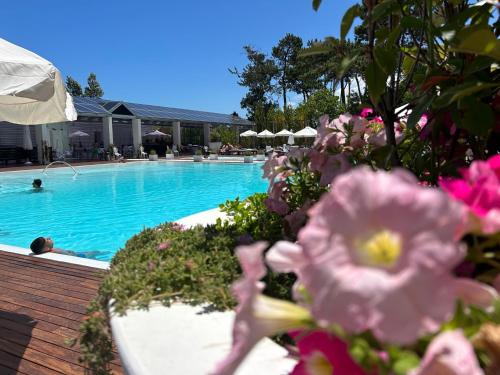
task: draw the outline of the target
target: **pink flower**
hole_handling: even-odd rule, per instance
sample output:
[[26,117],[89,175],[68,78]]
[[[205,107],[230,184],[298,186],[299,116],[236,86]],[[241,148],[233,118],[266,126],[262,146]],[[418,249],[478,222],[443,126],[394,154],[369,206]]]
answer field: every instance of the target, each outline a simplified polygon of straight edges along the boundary
[[170,248],[171,244],[171,241],[169,240],[163,242],[158,245],[157,250],[165,250],[169,248]]
[[262,259],[262,254],[268,245],[264,242],[258,242],[249,246],[241,246],[236,249],[236,254],[240,262],[243,272],[243,277],[233,285],[233,290],[239,302],[233,328],[233,341],[231,350],[227,357],[217,365],[212,374],[220,375],[233,374],[249,352],[262,338],[295,329],[305,328],[313,324],[308,311],[287,301],[280,301],[260,294],[266,285],[259,280],[266,275],[266,269]]
[[464,303],[477,306],[485,309],[492,308],[494,300],[498,298],[499,296],[496,290],[492,287],[486,284],[481,283],[475,280],[468,278],[457,278],[454,282],[455,288],[455,292],[458,298],[460,298]]
[[330,122],[328,115],[325,115],[320,118],[320,125],[317,130],[317,134],[316,139],[314,143],[314,147],[318,150],[325,150],[339,146],[339,137],[336,131],[335,133],[336,127],[334,121]]
[[290,210],[289,206],[283,199],[286,192],[287,185],[285,181],[278,181],[273,184],[270,184],[270,188],[269,197],[263,202],[269,210],[277,213],[280,215],[286,215]]
[[368,107],[364,107],[366,108],[363,108],[360,114],[360,117],[366,118],[372,114],[374,113],[373,109]]
[[417,123],[420,129],[422,129],[427,125],[428,121],[428,116],[427,114],[423,114],[421,118],[419,119],[418,123]]
[[[372,134],[368,137],[368,143],[373,145],[379,147],[385,146],[387,143],[386,133],[385,128],[382,128],[376,132]],[[404,137],[404,133],[400,125],[401,124],[395,123],[395,130],[396,144],[400,144]]]
[[310,162],[310,167],[312,171],[316,171],[321,174],[320,183],[321,186],[326,186],[330,184],[336,176],[346,172],[351,168],[349,161],[346,155],[341,153],[341,154],[332,155],[325,152],[321,152],[313,149],[309,154]]
[[483,371],[480,367],[476,357],[472,346],[460,330],[444,332],[435,337],[428,347],[424,357],[419,367],[411,372],[411,375],[439,375],[443,374],[450,375],[484,375]]
[[465,203],[471,212],[473,219],[473,228],[487,234],[492,234],[500,231],[500,155],[496,155],[485,161],[474,161],[468,169],[461,170],[462,179],[448,178],[441,178],[439,182],[441,188],[454,198]]
[[452,270],[465,256],[465,247],[457,243],[463,224],[463,208],[439,190],[421,187],[410,173],[398,169],[392,173],[373,172],[367,168],[358,168],[335,178],[331,188],[309,212],[309,221],[299,234],[299,245],[285,247],[279,242],[268,252],[268,262],[272,268],[278,271],[288,270],[297,273],[298,284],[303,286],[311,298],[311,312],[320,324],[338,324],[349,332],[356,334],[370,329],[379,340],[399,344],[411,344],[423,334],[436,331],[442,323],[452,315],[457,297]]
[[285,165],[287,158],[286,156],[277,156],[277,154],[273,154],[264,164],[262,168],[263,170],[263,177],[269,180],[271,184],[275,181],[279,174],[283,172],[283,168]]
[[311,333],[307,333],[303,337],[299,331],[290,335],[295,338],[300,354],[300,361],[293,370],[291,375],[329,375],[333,374],[338,375],[364,375],[365,373],[361,367],[353,360],[349,354],[347,344],[332,334],[322,331],[316,331]]

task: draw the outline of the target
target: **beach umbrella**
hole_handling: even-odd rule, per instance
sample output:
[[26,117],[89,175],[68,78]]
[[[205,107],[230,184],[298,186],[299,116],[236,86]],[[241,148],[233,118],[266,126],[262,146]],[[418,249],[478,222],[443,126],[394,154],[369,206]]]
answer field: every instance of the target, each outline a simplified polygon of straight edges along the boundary
[[73,121],[77,119],[77,114],[71,97],[66,91],[64,83],[60,73],[53,64],[34,53],[0,38],[0,121],[6,121],[11,123],[24,125],[39,124]]
[[145,134],[144,136],[151,137],[162,137],[166,136],[168,137],[171,135],[162,132],[158,130],[155,130]]
[[69,135],[70,138],[79,137],[87,137],[90,135],[82,131],[79,130],[74,132]]
[[314,129],[308,126],[303,129],[295,133],[294,132],[294,137],[299,138],[315,138],[317,134],[317,131]]
[[279,136],[287,136],[285,137],[293,136],[293,132],[290,131],[286,129],[284,129],[274,135]]
[[287,142],[287,144],[292,145],[294,145],[295,141],[294,143],[294,136],[293,134],[289,136]]
[[260,138],[274,138],[275,136],[275,134],[266,129],[266,130],[263,131],[257,134],[257,137]]
[[240,137],[253,137],[257,136],[257,132],[250,130],[248,130],[240,134]]

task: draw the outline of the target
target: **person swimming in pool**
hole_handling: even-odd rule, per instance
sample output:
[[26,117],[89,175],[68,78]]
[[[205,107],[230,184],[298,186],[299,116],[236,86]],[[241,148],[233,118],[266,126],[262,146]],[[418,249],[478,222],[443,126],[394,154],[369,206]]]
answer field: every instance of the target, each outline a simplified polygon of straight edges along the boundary
[[42,180],[40,179],[34,179],[32,183],[33,188],[38,191],[42,189]]
[[77,252],[55,248],[54,247],[54,241],[49,237],[38,237],[31,243],[30,248],[35,255],[38,255],[51,252],[54,253],[75,256],[86,258],[93,258],[100,253],[98,251],[82,252]]

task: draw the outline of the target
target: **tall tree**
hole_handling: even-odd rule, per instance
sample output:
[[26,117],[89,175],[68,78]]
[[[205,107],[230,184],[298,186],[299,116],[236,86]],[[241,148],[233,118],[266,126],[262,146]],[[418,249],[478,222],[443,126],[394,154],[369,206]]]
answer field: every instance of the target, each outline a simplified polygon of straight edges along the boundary
[[241,107],[247,110],[249,118],[255,121],[257,116],[260,119],[265,118],[268,111],[273,105],[272,96],[274,89],[273,82],[277,74],[277,68],[273,60],[268,58],[264,53],[258,51],[250,46],[245,46],[244,49],[247,55],[249,62],[240,73],[237,68],[228,70],[239,78],[238,83],[240,86],[247,87],[248,91],[241,102]]
[[83,94],[82,89],[79,83],[70,76],[67,76],[66,81],[66,88],[69,93],[74,97],[81,97]]
[[286,36],[279,41],[277,46],[273,47],[272,55],[275,60],[275,63],[278,68],[278,75],[277,79],[279,87],[283,97],[283,107],[285,111],[287,107],[287,93],[289,90],[293,90],[296,85],[297,79],[297,66],[298,56],[303,46],[303,43],[301,38],[292,34],[286,34]]
[[84,96],[87,97],[101,98],[104,94],[104,93],[98,81],[97,80],[95,73],[90,73],[87,80],[87,87],[85,87],[85,92]]

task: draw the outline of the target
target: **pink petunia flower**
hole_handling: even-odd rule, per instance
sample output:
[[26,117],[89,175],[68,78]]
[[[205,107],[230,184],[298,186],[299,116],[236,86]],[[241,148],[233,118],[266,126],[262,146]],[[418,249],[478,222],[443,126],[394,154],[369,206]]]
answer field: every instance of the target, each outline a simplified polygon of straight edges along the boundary
[[321,174],[320,183],[321,186],[326,186],[330,184],[336,176],[340,175],[348,171],[351,167],[348,159],[346,155],[342,153],[340,154],[332,155],[326,152],[322,152],[312,149],[309,154],[310,162],[310,167],[312,171],[316,171]]
[[441,178],[439,182],[441,188],[454,198],[465,203],[472,215],[472,226],[474,231],[480,231],[485,234],[493,234],[500,231],[500,155],[496,155],[485,161],[474,161],[468,169],[461,169],[462,179],[450,178]]
[[291,373],[291,375],[365,375],[363,369],[353,360],[349,354],[347,344],[335,336],[325,331],[317,331],[310,333],[306,333],[303,337],[301,332],[297,332],[289,334],[295,339],[300,353],[300,360]]
[[411,372],[410,375],[439,375],[443,374],[450,375],[484,375],[483,371],[480,367],[472,346],[466,338],[461,330],[443,332],[435,337],[428,347],[423,359],[419,367]]
[[374,172],[362,166],[337,177],[331,185],[331,189],[309,212],[309,221],[299,234],[299,245],[287,246],[279,242],[268,252],[268,264],[278,272],[295,272],[298,277],[297,283],[304,287],[311,299],[310,309],[319,324],[338,324],[348,332],[357,333],[369,330],[381,341],[402,344],[411,344],[423,334],[436,331],[442,323],[452,315],[457,294],[452,270],[464,257],[466,248],[457,242],[462,232],[464,211],[461,205],[454,202],[438,189],[422,188],[411,174],[402,170],[391,172]]
[[233,374],[246,356],[251,350],[262,338],[296,329],[302,329],[311,326],[312,322],[309,312],[303,308],[290,302],[274,299],[260,294],[266,285],[259,280],[266,275],[266,269],[261,255],[268,245],[264,242],[258,242],[249,246],[241,246],[236,249],[236,254],[240,262],[244,276],[233,285],[233,291],[239,302],[233,327],[233,341],[231,350],[227,357],[217,365],[212,374],[221,375]]

